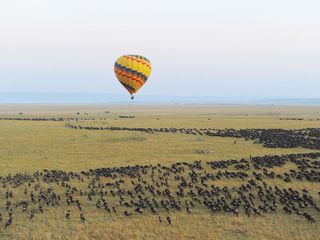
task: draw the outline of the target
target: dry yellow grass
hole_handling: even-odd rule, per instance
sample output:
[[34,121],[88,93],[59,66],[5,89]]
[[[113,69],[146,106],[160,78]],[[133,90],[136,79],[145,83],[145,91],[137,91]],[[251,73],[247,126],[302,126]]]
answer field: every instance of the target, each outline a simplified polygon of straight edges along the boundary
[[[0,176],[22,172],[32,173],[40,169],[59,169],[67,171],[77,171],[102,167],[121,166],[140,164],[154,164],[159,163],[166,165],[180,161],[237,159],[268,154],[280,154],[312,152],[308,149],[275,149],[265,148],[252,142],[239,139],[233,144],[235,139],[214,137],[171,134],[149,134],[132,132],[91,131],[66,129],[63,122],[0,121]],[[0,239],[239,239],[319,239],[320,233],[319,223],[309,224],[303,219],[282,214],[271,214],[260,217],[248,218],[244,216],[234,217],[222,214],[212,215],[200,211],[196,214],[189,215],[179,212],[172,214],[174,224],[170,227],[164,224],[160,225],[155,217],[147,214],[127,220],[121,215],[105,216],[93,208],[87,207],[86,212],[87,222],[83,224],[78,220],[67,221],[64,217],[65,210],[53,209],[30,221],[24,216],[15,219],[13,226],[7,229],[0,227]],[[68,116],[79,117],[76,113],[80,111],[80,117],[96,117],[96,121],[77,122],[83,125],[141,127],[232,128],[291,128],[320,127],[320,121],[280,121],[279,117],[298,116],[307,118],[316,118],[320,115],[315,107],[237,107],[205,106],[181,107],[105,106],[31,106],[0,106],[1,116],[19,116],[16,112],[24,112],[23,116]],[[319,185],[303,182],[293,184],[296,189],[308,188],[313,192],[319,191]],[[121,114],[136,115],[135,119],[120,119],[116,117]],[[292,185],[284,182],[276,182],[272,183],[288,188]],[[208,155],[198,154],[196,150],[212,150]],[[230,186],[238,184],[229,180]],[[4,192],[0,192],[0,198],[4,197]],[[111,114],[103,113],[110,109]],[[66,210],[66,206],[61,207]]]
[[[237,217],[218,215],[213,216],[209,214],[189,215],[182,213],[175,213],[172,218],[175,225],[169,227],[166,225],[159,225],[157,219],[152,216],[145,216],[128,220],[120,217],[115,219],[96,218],[95,220],[90,220],[86,223],[74,222],[70,223],[65,220],[57,220],[64,217],[56,213],[50,213],[51,219],[47,220],[42,219],[34,219],[32,224],[28,224],[19,220],[16,227],[0,231],[1,239],[87,239],[172,239],[225,239],[229,240],[236,239],[260,239],[264,240],[277,239],[311,240],[318,239],[319,230],[317,225],[306,224],[304,220],[294,216],[289,218],[282,215],[268,215],[261,217],[253,217],[249,218],[241,216]],[[94,219],[95,214],[88,214],[88,218]]]

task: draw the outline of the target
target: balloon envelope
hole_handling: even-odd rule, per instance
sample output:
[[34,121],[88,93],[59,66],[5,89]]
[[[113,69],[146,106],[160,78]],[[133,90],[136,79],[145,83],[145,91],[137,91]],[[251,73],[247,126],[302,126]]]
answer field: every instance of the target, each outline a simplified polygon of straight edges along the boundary
[[140,55],[124,55],[119,57],[115,63],[114,69],[116,76],[122,85],[126,88],[128,92],[132,95],[138,91],[144,84],[147,80],[150,75],[151,71],[151,65],[150,61],[146,58]]

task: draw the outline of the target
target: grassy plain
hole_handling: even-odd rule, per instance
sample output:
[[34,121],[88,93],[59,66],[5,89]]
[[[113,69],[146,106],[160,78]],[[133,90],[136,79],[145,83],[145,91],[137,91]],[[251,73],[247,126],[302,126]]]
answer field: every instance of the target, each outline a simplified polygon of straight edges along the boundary
[[[0,176],[22,172],[32,173],[37,170],[48,169],[59,169],[67,171],[78,171],[103,167],[123,166],[139,164],[158,164],[169,165],[175,162],[201,160],[205,161],[247,158],[251,155],[256,156],[311,152],[311,149],[271,149],[240,139],[172,134],[151,134],[132,132],[73,130],[64,128],[64,122],[8,121],[0,121]],[[119,215],[113,217],[102,215],[93,208],[86,209],[87,223],[82,223],[77,219],[70,221],[64,219],[64,211],[57,209],[50,210],[30,221],[24,217],[16,219],[12,227],[5,229],[0,226],[0,239],[239,239],[320,239],[320,224],[308,224],[303,218],[282,214],[268,214],[261,217],[232,216],[219,214],[213,215],[199,211],[198,213],[190,215],[180,212],[172,214],[173,225],[160,224],[155,217],[147,214],[128,220]],[[96,118],[96,120],[80,120],[74,124],[83,125],[137,127],[220,128],[278,128],[293,129],[311,127],[320,127],[320,112],[318,107],[241,106],[102,106],[88,106],[28,105],[2,105],[0,109],[0,117],[61,117]],[[303,183],[295,183],[295,189],[307,188],[314,192],[319,191],[319,184]],[[136,115],[133,119],[118,118],[119,115]],[[279,120],[283,118],[301,117],[305,120]],[[197,150],[210,150],[210,154],[199,154]],[[278,185],[291,186],[280,181]],[[4,197],[5,192],[0,192],[0,198]]]

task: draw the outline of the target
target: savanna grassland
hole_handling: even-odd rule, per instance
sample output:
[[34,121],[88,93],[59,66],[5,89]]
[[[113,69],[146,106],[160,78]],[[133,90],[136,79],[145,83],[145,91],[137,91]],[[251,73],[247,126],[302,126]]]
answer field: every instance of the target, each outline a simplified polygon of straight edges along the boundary
[[[300,207],[298,211],[310,213],[316,222],[308,221],[302,216],[283,211],[280,203],[277,212],[270,212],[246,215],[242,210],[238,213],[212,212],[196,199],[194,206],[189,208],[191,201],[187,196],[181,197],[181,209],[170,207],[168,211],[159,206],[154,213],[144,206],[136,212],[129,200],[135,201],[141,197],[137,191],[131,198],[122,191],[133,191],[141,180],[146,185],[155,186],[164,191],[167,187],[175,197],[174,191],[178,191],[177,182],[181,176],[189,181],[192,174],[216,174],[220,169],[213,169],[208,162],[233,159],[237,161],[244,159],[248,167],[243,172],[248,175],[246,179],[220,177],[206,181],[207,186],[213,185],[222,188],[227,186],[235,197],[238,188],[252,178],[263,188],[262,182],[272,188],[293,189],[302,195],[305,189],[318,205],[320,205],[320,183],[304,179],[287,182],[277,178],[273,179],[263,176],[261,181],[254,178],[254,171],[261,173],[262,169],[255,170],[250,159],[260,156],[316,153],[320,150],[299,147],[295,148],[268,148],[250,139],[174,133],[150,133],[135,131],[121,131],[70,129],[66,125],[101,127],[156,128],[222,129],[231,128],[235,129],[256,128],[269,129],[273,128],[286,129],[320,128],[320,112],[318,107],[290,106],[283,107],[275,106],[129,106],[118,105],[106,106],[74,105],[70,106],[50,105],[1,105],[0,110],[0,118],[10,118],[11,120],[0,120],[0,210],[2,217],[0,224],[0,239],[252,239],[320,239],[320,215],[309,206]],[[269,169],[280,175],[300,167],[289,161],[280,166],[276,166]],[[43,181],[45,174],[52,170],[62,170],[58,177],[50,175],[51,181]],[[107,176],[98,176],[93,170],[107,167],[111,173]],[[164,194],[149,195],[144,193],[150,198],[163,200]],[[183,167],[183,171],[174,173],[169,170],[173,166]],[[192,183],[197,190],[202,183],[196,181]],[[12,222],[6,227],[11,210]],[[45,118],[49,121],[35,121],[36,118]],[[108,192],[99,196],[101,188]],[[309,162],[314,161],[308,157],[301,157]],[[231,166],[226,169],[232,171],[238,170]],[[52,121],[53,118],[62,118],[62,121]],[[134,116],[134,118],[124,118],[120,116]],[[137,165],[146,167],[135,169]],[[67,201],[72,194],[71,203]]]

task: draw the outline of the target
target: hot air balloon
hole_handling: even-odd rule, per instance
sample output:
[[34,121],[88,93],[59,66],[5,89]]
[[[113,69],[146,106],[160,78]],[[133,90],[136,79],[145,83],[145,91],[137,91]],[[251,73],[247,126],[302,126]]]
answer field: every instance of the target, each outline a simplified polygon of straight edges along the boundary
[[120,82],[127,90],[131,95],[131,99],[134,98],[133,94],[135,94],[145,83],[150,75],[151,71],[151,65],[150,61],[146,58],[140,55],[123,55],[116,60],[114,67],[115,74],[117,78]]

